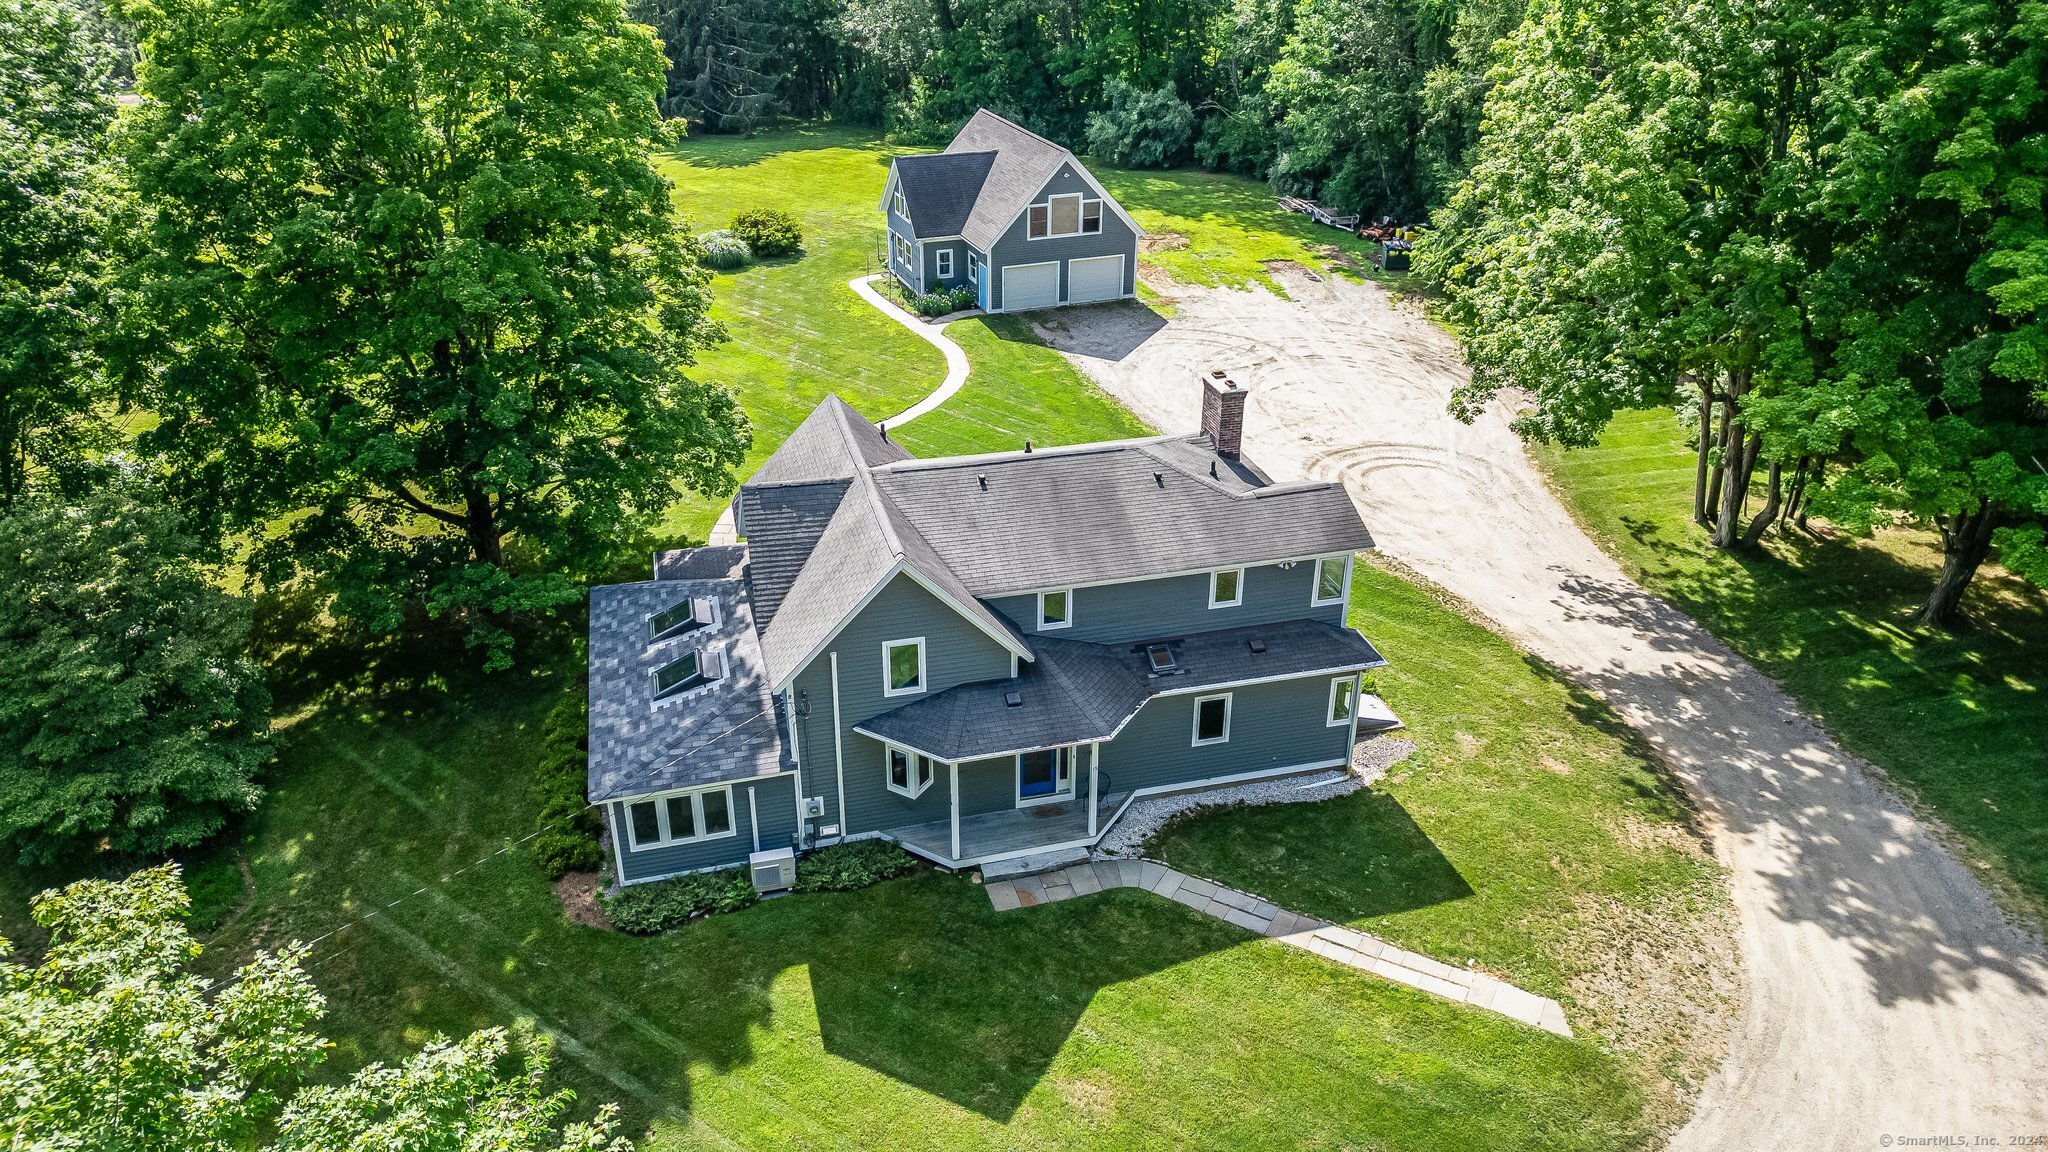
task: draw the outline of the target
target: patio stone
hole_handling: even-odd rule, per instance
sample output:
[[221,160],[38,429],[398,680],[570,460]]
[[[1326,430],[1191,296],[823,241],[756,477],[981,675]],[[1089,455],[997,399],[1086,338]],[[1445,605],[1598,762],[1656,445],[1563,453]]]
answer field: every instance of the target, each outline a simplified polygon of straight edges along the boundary
[[995,910],[1000,912],[1014,910],[1020,906],[1015,885],[1007,881],[997,881],[986,884],[985,888]]
[[1216,886],[1207,881],[1192,877],[1187,877],[1182,880],[1181,890],[1206,898],[1214,895],[1217,890]]
[[1092,866],[1083,865],[1068,869],[1068,875],[1075,893],[1082,895],[1093,894],[1102,891],[1102,886],[1098,874]]
[[1140,866],[1139,886],[1148,891],[1156,892],[1160,883],[1169,871],[1164,865],[1151,861],[1143,861]]
[[1104,890],[1122,887],[1123,885],[1120,863],[1113,861],[1098,861],[1088,866],[1096,873],[1100,887]]
[[1156,894],[1170,898],[1178,891],[1186,879],[1185,875],[1175,870],[1169,869],[1153,890]]

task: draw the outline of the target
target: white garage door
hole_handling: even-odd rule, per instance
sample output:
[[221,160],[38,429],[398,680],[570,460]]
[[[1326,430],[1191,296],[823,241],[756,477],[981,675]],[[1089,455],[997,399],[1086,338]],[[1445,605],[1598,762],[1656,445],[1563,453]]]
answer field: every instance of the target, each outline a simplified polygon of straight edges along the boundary
[[1058,305],[1059,267],[1056,262],[1038,264],[1005,266],[1002,271],[1002,311],[1011,312],[1054,307]]
[[1072,260],[1068,264],[1069,304],[1079,304],[1118,299],[1123,295],[1123,255],[1118,255]]

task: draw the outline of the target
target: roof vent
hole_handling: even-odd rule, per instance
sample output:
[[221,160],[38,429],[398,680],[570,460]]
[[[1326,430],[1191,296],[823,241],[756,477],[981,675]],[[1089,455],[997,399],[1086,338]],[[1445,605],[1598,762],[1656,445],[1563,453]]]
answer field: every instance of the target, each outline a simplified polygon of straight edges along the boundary
[[1251,638],[1248,643],[1251,653],[1256,654],[1263,654],[1267,650],[1265,642],[1259,638]]
[[1025,440],[1023,450],[1025,454],[1031,454],[1033,451],[1033,445],[1030,439]]
[[984,491],[988,491],[988,482],[985,474],[976,476],[977,478],[980,490]]
[[883,440],[888,440],[888,431],[885,423],[878,423],[876,426],[880,435]]
[[1006,707],[1016,708],[1021,706],[1023,702],[1021,693],[1016,691],[1011,691],[1006,693],[1004,699]]
[[1164,486],[1163,472],[1155,471],[1154,474],[1155,482],[1158,487],[1163,488]]
[[1212,479],[1219,479],[1218,468],[1216,462],[1212,460],[1209,465],[1209,473]]

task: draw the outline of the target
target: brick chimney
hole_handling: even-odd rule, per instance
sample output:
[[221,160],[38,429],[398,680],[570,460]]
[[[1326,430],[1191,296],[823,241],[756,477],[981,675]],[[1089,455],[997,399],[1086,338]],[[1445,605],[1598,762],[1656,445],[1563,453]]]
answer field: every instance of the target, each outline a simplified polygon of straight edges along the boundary
[[1215,369],[1200,378],[1203,389],[1201,431],[1210,437],[1218,455],[1228,459],[1237,459],[1240,455],[1244,409],[1247,392],[1222,369]]

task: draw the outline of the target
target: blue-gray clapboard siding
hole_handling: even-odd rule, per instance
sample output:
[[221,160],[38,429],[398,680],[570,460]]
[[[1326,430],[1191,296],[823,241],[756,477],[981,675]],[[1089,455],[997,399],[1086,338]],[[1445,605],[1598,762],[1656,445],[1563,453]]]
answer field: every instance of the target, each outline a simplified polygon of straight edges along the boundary
[[[1028,238],[1028,209],[1021,213],[987,253],[990,270],[989,309],[1001,311],[1002,267],[1060,261],[1060,299],[1064,302],[1068,297],[1066,260],[1121,254],[1125,255],[1123,295],[1134,293],[1138,235],[1104,202],[1101,233],[1036,239]],[[1032,202],[1043,203],[1052,195],[1078,192],[1091,199],[1095,195],[1070,162],[1064,164],[1042,188]]]
[[915,234],[911,222],[896,212],[894,205],[894,186],[892,183],[885,213],[889,235],[887,255],[891,271],[901,280],[915,289],[920,288],[916,266],[899,258],[895,238],[901,236],[910,243],[913,260],[916,250]]
[[753,789],[753,810],[759,813],[761,850],[792,847],[798,826],[794,774],[785,774],[732,783],[733,836],[635,851],[631,849],[626,809],[630,800],[610,803],[612,827],[618,833],[614,847],[621,883],[634,883],[658,877],[716,867],[745,864],[754,847],[754,827],[750,814],[748,790]]
[[1153,698],[1114,740],[1101,746],[1099,789],[1104,792],[1167,787],[1226,776],[1330,762],[1341,763],[1347,755],[1350,728],[1327,725],[1331,677],[1317,676],[1224,689],[1233,697],[1228,742],[1193,747],[1194,701],[1210,692]]
[[[1246,568],[1239,606],[1210,609],[1208,573],[1076,588],[1069,594],[1070,627],[1047,631],[1047,635],[1084,642],[1113,644],[1290,620],[1313,619],[1343,626],[1345,604],[1311,605],[1316,564],[1311,558],[1285,570],[1273,564]],[[1033,594],[992,599],[988,603],[1026,633],[1039,631],[1038,596]]]
[[[845,836],[947,816],[948,790],[943,775],[914,802],[887,789],[881,743],[852,731],[855,725],[873,716],[962,683],[1004,678],[1010,675],[1010,652],[908,576],[900,576],[875,597],[794,680],[799,706],[799,752],[807,793],[825,798],[826,815],[817,823],[840,824]],[[926,637],[926,694],[884,697],[882,647],[885,642],[917,636]],[[838,652],[840,715],[846,797],[844,813],[839,810],[832,725],[833,707],[831,652]]]
[[[945,241],[927,241],[924,248],[924,291],[931,292],[949,289],[969,283],[967,264],[972,248],[963,240]],[[941,277],[938,267],[938,255],[941,250],[953,252],[952,275]]]

